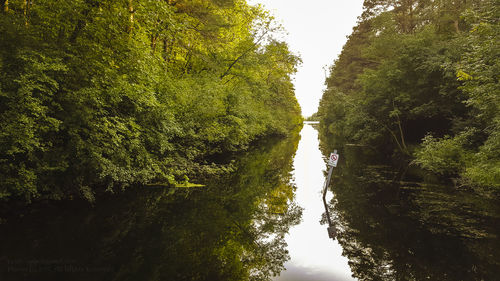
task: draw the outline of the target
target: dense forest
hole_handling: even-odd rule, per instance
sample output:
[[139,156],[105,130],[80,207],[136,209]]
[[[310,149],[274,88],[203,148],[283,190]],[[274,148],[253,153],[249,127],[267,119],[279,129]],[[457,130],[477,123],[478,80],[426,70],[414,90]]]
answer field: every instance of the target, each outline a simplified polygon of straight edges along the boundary
[[322,135],[338,145],[363,146],[384,153],[389,161],[418,166],[459,186],[471,187],[488,196],[499,192],[500,184],[500,51],[499,36],[500,2],[496,0],[399,0],[365,0],[362,15],[339,56],[332,66],[316,118],[321,120],[320,130]]
[[231,169],[230,162],[223,156],[246,149],[250,144],[266,136],[284,136],[302,123],[301,111],[295,97],[291,77],[301,60],[289,50],[287,44],[272,37],[280,28],[269,14],[259,6],[251,6],[244,0],[167,0],[163,1],[103,0],[47,1],[1,0],[0,20],[0,200],[23,200],[83,198],[93,201],[96,193],[120,190],[128,186],[146,184],[189,185],[190,178],[214,175]]

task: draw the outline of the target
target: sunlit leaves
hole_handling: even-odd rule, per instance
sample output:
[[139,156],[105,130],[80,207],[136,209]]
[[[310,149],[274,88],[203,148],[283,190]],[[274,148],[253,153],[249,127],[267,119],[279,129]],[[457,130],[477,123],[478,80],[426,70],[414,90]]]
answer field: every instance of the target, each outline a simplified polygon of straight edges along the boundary
[[284,135],[301,122],[300,112],[290,80],[298,61],[285,44],[273,41],[270,36],[275,29],[272,18],[262,8],[249,6],[245,1],[97,1],[90,0],[68,1],[42,1],[34,3],[23,1],[10,1],[9,12],[2,11],[0,34],[5,40],[0,41],[0,76],[2,167],[5,179],[2,183],[3,194],[59,198],[77,196],[92,198],[94,191],[121,189],[131,184],[157,182],[174,183],[194,174],[213,174],[230,168],[212,162],[211,155],[246,149],[251,142],[265,135],[278,134]]

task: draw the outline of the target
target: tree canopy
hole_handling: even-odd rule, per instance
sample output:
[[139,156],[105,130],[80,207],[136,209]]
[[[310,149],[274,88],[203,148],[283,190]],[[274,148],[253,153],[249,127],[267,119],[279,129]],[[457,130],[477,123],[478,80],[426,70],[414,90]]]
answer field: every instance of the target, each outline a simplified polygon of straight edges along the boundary
[[45,1],[2,0],[0,14],[0,158],[0,198],[23,198],[29,201],[35,198],[63,199],[83,196],[91,201],[96,192],[119,190],[133,184],[165,183],[174,184],[194,175],[213,174],[225,169],[216,160],[221,153],[243,150],[254,140],[269,135],[285,135],[301,122],[300,108],[295,98],[290,76],[295,72],[300,59],[289,51],[287,44],[274,39],[271,34],[279,28],[268,13],[259,6],[250,6],[244,0],[112,1],[107,0]]
[[339,57],[331,67],[329,76],[326,81],[327,87],[322,98],[318,112],[321,122],[322,134],[338,144],[352,143],[371,147],[384,153],[388,159],[398,159],[417,165],[448,178],[455,178],[460,185],[470,186],[489,191],[499,190],[500,184],[500,132],[499,121],[500,115],[499,66],[500,48],[498,47],[500,6],[497,0],[453,1],[444,0],[436,1],[415,0],[407,1],[368,1],[364,1],[364,11]]

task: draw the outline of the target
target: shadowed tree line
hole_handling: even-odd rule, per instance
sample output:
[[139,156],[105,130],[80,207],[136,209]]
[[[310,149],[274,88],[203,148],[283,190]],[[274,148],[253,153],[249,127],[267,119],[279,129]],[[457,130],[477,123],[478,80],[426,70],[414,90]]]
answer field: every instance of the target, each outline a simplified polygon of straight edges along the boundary
[[339,57],[331,67],[329,76],[326,80],[327,87],[322,98],[317,116],[321,119],[321,133],[329,142],[370,147],[381,152],[387,160],[420,166],[446,179],[452,179],[457,186],[469,186],[488,194],[497,193],[500,186],[500,90],[498,81],[500,70],[499,26],[500,6],[497,0],[454,1],[450,0],[372,0],[365,0],[364,11]]
[[337,239],[342,246],[354,276],[361,280],[485,280],[497,278],[500,261],[497,256],[499,231],[500,143],[500,92],[498,80],[500,49],[498,45],[500,9],[499,1],[493,0],[456,1],[446,0],[365,0],[364,11],[337,60],[332,65],[317,115],[320,120],[320,137],[323,154],[327,155],[336,148],[342,156],[334,177],[332,190],[336,194],[330,205],[338,231]]

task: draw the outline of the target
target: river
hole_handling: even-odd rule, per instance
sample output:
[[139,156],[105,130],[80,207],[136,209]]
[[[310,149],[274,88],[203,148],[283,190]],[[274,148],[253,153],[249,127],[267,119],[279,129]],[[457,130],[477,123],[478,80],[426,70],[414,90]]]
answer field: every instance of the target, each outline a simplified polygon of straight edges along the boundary
[[[319,223],[325,211],[322,201],[322,189],[325,179],[324,173],[326,166],[319,145],[318,132],[310,124],[305,124],[301,132],[301,138],[294,161],[294,181],[297,187],[296,194],[296,203],[304,209],[301,223],[291,228],[286,240],[291,258],[285,265],[286,269],[276,280],[280,281],[309,280],[321,281],[332,280],[353,280],[351,271],[348,265],[348,259],[342,256],[342,248],[337,240],[333,240],[328,237],[327,226]],[[331,202],[332,196],[329,191],[327,198]]]
[[[484,196],[473,191],[440,184],[413,176],[417,171],[401,172],[379,161],[380,157],[372,151],[357,147],[338,148],[326,140],[318,141],[318,134],[312,125],[305,124],[301,132],[284,139],[273,139],[259,142],[256,147],[235,157],[229,173],[203,181],[204,186],[187,188],[139,187],[98,197],[94,205],[84,201],[38,202],[28,207],[0,204],[0,280],[97,280],[141,280],[274,280],[281,281],[306,280],[499,280],[500,272],[500,204],[496,198]],[[321,195],[326,165],[323,159],[332,149],[339,149],[340,159],[328,191],[328,204],[337,234],[336,240],[328,238]]]

